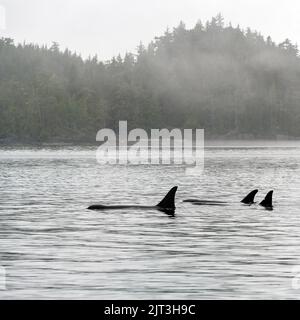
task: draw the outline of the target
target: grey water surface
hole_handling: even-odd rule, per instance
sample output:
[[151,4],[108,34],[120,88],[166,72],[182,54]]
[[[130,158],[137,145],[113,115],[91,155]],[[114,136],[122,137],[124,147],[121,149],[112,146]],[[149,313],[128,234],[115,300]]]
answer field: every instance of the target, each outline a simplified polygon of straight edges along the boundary
[[[266,146],[262,144],[255,146],[250,144],[225,146],[219,145],[205,149],[205,169],[202,175],[188,175],[184,165],[99,165],[96,160],[96,146],[6,147],[0,147],[0,269],[0,298],[9,299],[89,298],[94,299],[229,299],[300,298],[300,219],[300,144]],[[156,205],[173,185],[179,185],[176,199],[177,209],[174,218],[156,210],[120,210],[101,212],[86,210],[89,205],[97,203],[109,204],[130,203],[148,205]],[[240,204],[241,198],[254,188],[260,189],[256,200],[261,200],[270,189],[274,189],[274,211],[268,211],[256,205],[250,207]],[[224,200],[230,202],[228,206],[197,206],[181,201],[190,197],[195,198]]]

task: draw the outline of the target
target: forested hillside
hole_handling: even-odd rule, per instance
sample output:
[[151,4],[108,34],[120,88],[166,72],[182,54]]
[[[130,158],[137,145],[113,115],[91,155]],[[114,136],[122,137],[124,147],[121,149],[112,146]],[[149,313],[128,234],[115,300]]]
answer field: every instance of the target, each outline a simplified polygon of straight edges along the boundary
[[0,38],[0,141],[95,141],[96,132],[103,127],[116,128],[119,120],[127,120],[130,128],[204,128],[207,137],[216,138],[275,138],[281,135],[300,138],[300,60],[297,47],[287,40],[280,44],[275,44],[270,37],[266,38],[250,29],[242,30],[238,27],[225,26],[222,17],[219,15],[203,25],[200,21],[193,29],[188,30],[182,22],[173,31],[167,30],[163,36],[155,38],[148,46],[139,45],[136,53],[127,53],[124,57],[118,56],[106,62],[98,61],[97,56],[84,60],[78,55],[67,50],[61,51],[55,42],[50,48],[31,44],[15,45],[12,39]]

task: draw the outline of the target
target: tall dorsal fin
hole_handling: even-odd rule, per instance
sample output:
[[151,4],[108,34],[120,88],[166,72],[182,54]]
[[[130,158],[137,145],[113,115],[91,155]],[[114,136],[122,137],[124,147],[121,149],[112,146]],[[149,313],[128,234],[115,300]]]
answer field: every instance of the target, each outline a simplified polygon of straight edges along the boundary
[[256,189],[252,191],[242,200],[241,201],[242,203],[247,204],[253,204],[254,202],[255,195],[257,194],[258,190]]
[[272,202],[273,190],[272,190],[268,192],[265,198],[260,204],[262,206],[266,208],[271,208],[273,207]]
[[163,209],[175,209],[175,195],[178,187],[176,186],[172,188],[167,194],[157,205],[157,207],[159,207]]

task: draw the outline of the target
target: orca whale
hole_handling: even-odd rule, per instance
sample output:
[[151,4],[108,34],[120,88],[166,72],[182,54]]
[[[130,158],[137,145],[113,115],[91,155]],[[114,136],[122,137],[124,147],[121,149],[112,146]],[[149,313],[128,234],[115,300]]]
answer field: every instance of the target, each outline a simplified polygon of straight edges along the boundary
[[170,214],[174,214],[176,208],[175,205],[175,195],[178,187],[176,186],[170,190],[167,194],[158,204],[154,206],[134,205],[102,205],[98,204],[89,206],[87,209],[92,210],[107,210],[128,209],[155,209]]
[[268,192],[263,201],[261,201],[259,205],[262,206],[268,210],[273,210],[272,198],[273,196],[273,190],[272,190]]
[[[228,204],[228,202],[222,201],[212,200],[208,200],[190,199],[186,199],[188,200],[183,200],[183,202],[189,202],[195,205],[209,205],[220,206],[224,206]],[[258,191],[256,188],[255,190],[251,191],[246,197],[241,200],[242,203],[249,205],[254,204],[254,198]]]
[[258,191],[258,189],[254,189],[256,190],[251,191],[245,198],[241,200],[242,203],[247,204],[249,205],[254,204],[254,199]]

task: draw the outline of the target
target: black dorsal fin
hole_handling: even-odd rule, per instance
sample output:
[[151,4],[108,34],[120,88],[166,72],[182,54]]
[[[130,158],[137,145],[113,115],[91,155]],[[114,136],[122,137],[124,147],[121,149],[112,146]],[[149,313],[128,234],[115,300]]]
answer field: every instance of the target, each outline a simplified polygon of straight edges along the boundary
[[178,187],[176,186],[172,188],[163,199],[163,200],[158,203],[157,206],[163,209],[175,209],[175,195]]
[[268,192],[265,198],[260,204],[262,206],[266,208],[271,208],[273,207],[272,202],[273,190],[272,190]]
[[242,203],[247,204],[253,204],[254,202],[255,195],[257,194],[258,190],[256,189],[252,191],[242,200],[241,201]]

